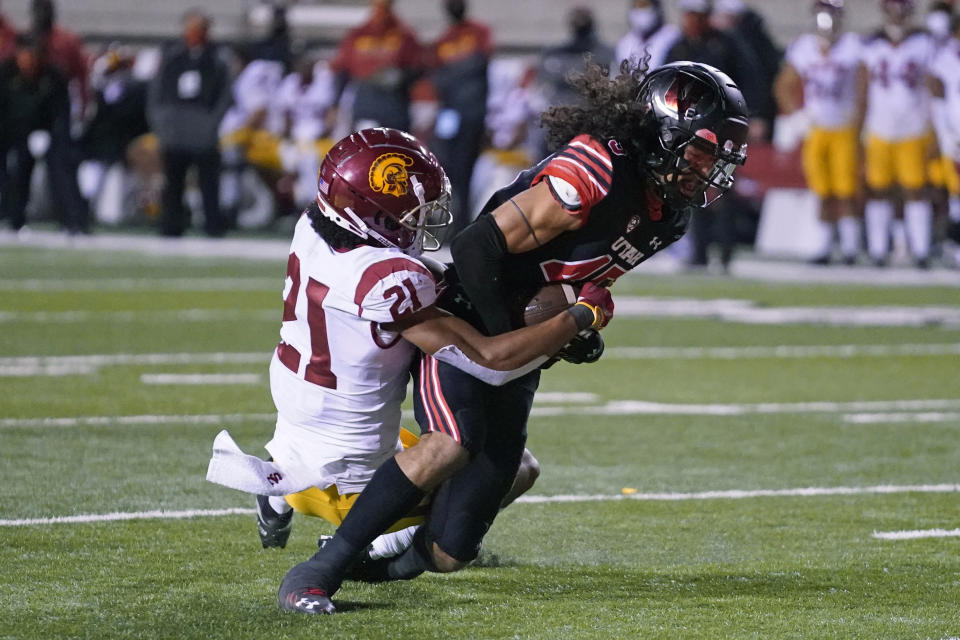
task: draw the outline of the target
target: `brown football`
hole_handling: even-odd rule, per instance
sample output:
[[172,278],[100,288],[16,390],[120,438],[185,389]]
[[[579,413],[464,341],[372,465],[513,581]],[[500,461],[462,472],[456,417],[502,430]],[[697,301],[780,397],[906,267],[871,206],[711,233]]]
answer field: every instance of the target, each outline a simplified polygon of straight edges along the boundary
[[526,303],[523,316],[525,326],[529,326],[541,323],[557,315],[575,304],[581,287],[562,283],[552,283],[544,286]]

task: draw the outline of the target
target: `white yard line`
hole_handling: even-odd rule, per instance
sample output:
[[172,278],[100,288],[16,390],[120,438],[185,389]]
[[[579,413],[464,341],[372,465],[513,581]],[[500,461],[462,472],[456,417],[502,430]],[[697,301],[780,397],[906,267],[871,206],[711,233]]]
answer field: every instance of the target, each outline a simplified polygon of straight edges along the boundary
[[876,531],[872,534],[873,538],[888,540],[907,540],[929,538],[956,537],[960,537],[960,528],[949,530],[937,528],[926,530],[909,530],[884,532]]
[[960,412],[955,411],[951,412],[912,412],[890,413],[855,413],[843,416],[843,420],[848,423],[859,424],[902,423],[906,422],[913,423],[932,423],[960,421]]
[[256,373],[238,373],[236,374],[142,374],[139,379],[143,384],[154,385],[252,385],[261,384],[262,376]]
[[[721,500],[778,497],[811,497],[865,495],[882,495],[912,493],[960,493],[960,485],[952,484],[932,485],[883,485],[863,487],[813,487],[786,489],[732,490],[693,492],[662,492],[622,494],[600,494],[533,496],[521,496],[516,502],[532,504],[625,501],[688,501]],[[118,512],[102,514],[86,514],[41,518],[7,519],[0,520],[0,526],[25,526],[51,524],[103,522],[142,519],[180,519],[198,517],[215,517],[227,515],[244,515],[256,513],[254,509],[239,508],[228,509],[168,511]]]
[[243,352],[127,354],[100,354],[65,356],[38,356],[0,357],[0,377],[13,376],[69,375],[73,372],[82,373],[89,373],[100,367],[109,366],[191,365],[196,364],[258,364],[266,366],[272,356],[268,350],[263,352]]
[[[928,399],[888,401],[782,403],[730,404],[675,404],[638,401],[612,401],[598,406],[539,406],[544,401],[541,397],[531,411],[532,417],[577,416],[677,415],[694,416],[726,416],[822,413],[849,413],[893,411],[894,421],[905,421],[897,418],[907,412],[923,412],[941,409],[960,411],[960,399]],[[263,413],[148,415],[27,418],[0,418],[0,428],[101,426],[107,425],[201,424],[227,424],[233,421],[245,420],[250,421],[273,420],[276,415]],[[408,409],[403,411],[403,419],[413,420],[413,411]],[[551,398],[551,402],[563,402],[562,396]]]
[[804,497],[917,493],[960,493],[960,484],[938,484],[936,485],[882,485],[862,487],[815,487],[780,489],[738,490],[718,490],[698,492],[663,492],[580,495],[522,496],[516,502],[533,503],[560,503],[627,500],[652,501],[682,501],[728,499],[741,499],[765,497]]
[[6,519],[0,520],[0,526],[27,526],[49,524],[72,524],[150,519],[183,519],[197,517],[214,517],[230,515],[241,515],[254,514],[257,510],[250,508],[228,508],[213,510],[193,510],[167,511],[157,510],[138,512],[118,512],[102,514],[86,514],[70,516],[62,516],[46,518],[16,519]]
[[941,305],[849,306],[762,307],[752,300],[738,299],[710,299],[615,296],[617,315],[623,317],[656,317],[709,318],[729,322],[771,325],[798,324],[811,324],[841,326],[903,326],[918,327],[935,325],[960,326],[960,306]]
[[0,311],[0,323],[11,323],[15,322],[64,324],[95,321],[100,322],[216,322],[235,320],[276,320],[279,316],[277,310],[241,309],[184,309],[182,310],[147,311],[62,311],[58,312],[40,311],[32,312]]
[[84,291],[213,291],[246,290],[274,290],[282,282],[276,278],[206,277],[181,278],[108,278],[86,279],[57,278],[43,279],[0,279],[0,291],[33,291],[37,292]]
[[0,428],[30,428],[126,425],[128,426],[182,424],[195,425],[200,424],[204,425],[211,424],[228,426],[231,422],[250,421],[275,421],[276,413],[239,413],[237,414],[213,414],[104,416],[28,418],[24,419],[12,418],[0,419]]
[[736,416],[758,414],[839,413],[894,411],[960,410],[960,399],[921,399],[917,400],[833,402],[729,404],[678,404],[628,400],[612,401],[600,406],[582,407],[533,407],[532,416],[581,415],[604,415],[611,416],[646,415]]
[[[119,234],[102,231],[92,236],[71,238],[56,232],[35,230],[27,234],[0,233],[0,246],[31,246],[61,250],[94,251],[101,255],[107,252],[135,252],[139,254],[208,258],[227,257],[245,260],[285,262],[289,247],[289,238],[265,239],[251,239],[239,238],[211,239],[200,237],[169,239],[148,235]],[[898,266],[882,269],[867,267],[846,267],[826,268],[808,265],[802,262],[762,259],[748,253],[740,253],[733,262],[731,272],[733,278],[759,281],[880,286],[903,286],[907,285],[960,287],[957,271],[943,268],[921,271],[911,267]],[[625,277],[659,274],[679,274],[687,267],[667,252],[661,252]],[[449,261],[449,251],[445,248],[433,256],[442,261]]]
[[762,358],[780,359],[803,358],[834,358],[843,359],[861,357],[940,356],[949,356],[960,355],[960,343],[914,343],[916,344],[878,345],[865,344],[752,346],[736,347],[608,347],[604,353],[604,358],[633,359],[728,359],[732,360]]
[[[824,358],[889,357],[913,356],[922,357],[946,357],[960,355],[960,343],[920,343],[895,345],[839,345],[716,347],[607,347],[604,358],[639,360],[652,359],[759,359]],[[168,353],[138,354],[103,354],[56,356],[26,356],[0,357],[0,376],[27,376],[83,374],[104,366],[121,366],[215,364],[267,364],[271,356],[269,351],[260,352]]]

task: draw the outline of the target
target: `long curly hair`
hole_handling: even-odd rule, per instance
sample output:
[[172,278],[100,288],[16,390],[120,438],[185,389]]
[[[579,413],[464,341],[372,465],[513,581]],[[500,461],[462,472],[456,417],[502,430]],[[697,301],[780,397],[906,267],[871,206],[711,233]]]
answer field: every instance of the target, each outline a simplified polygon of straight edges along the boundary
[[341,227],[323,215],[315,200],[309,204],[304,211],[307,215],[315,232],[319,235],[334,249],[352,249],[367,243],[357,235]]
[[580,104],[551,107],[541,114],[540,123],[546,130],[548,148],[554,150],[559,148],[577,135],[588,134],[599,139],[615,138],[622,144],[626,153],[635,158],[642,157],[646,150],[645,133],[650,124],[649,116],[644,112],[643,105],[637,101],[639,90],[648,70],[647,59],[637,62],[625,61],[621,64],[619,76],[612,78],[608,76],[607,69],[587,59],[584,70],[567,77],[581,99]]

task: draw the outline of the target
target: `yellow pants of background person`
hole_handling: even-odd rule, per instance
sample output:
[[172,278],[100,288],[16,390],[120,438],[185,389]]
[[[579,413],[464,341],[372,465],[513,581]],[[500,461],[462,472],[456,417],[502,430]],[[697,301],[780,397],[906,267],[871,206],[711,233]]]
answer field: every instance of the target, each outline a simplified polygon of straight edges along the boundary
[[928,173],[930,184],[935,187],[944,188],[953,196],[960,195],[960,174],[958,174],[956,165],[952,158],[945,156],[940,156],[930,161],[928,168]]
[[840,198],[851,198],[856,195],[858,162],[857,153],[857,135],[853,128],[848,128],[831,130],[813,127],[805,140],[802,153],[803,167],[809,189],[821,198],[835,197]]
[[[285,496],[286,501],[298,512],[311,516],[320,517],[338,527],[360,494],[356,493],[340,495],[335,484],[325,489],[312,487],[303,491]],[[397,531],[412,525],[421,524],[425,519],[428,505],[421,504],[405,517],[398,521],[388,529],[387,533]],[[408,448],[417,442],[419,438],[411,432],[401,428],[400,433],[400,438],[404,448]]]
[[896,184],[906,190],[919,190],[928,184],[928,169],[927,152],[929,141],[926,137],[912,138],[899,141],[889,141],[870,135],[867,140],[866,153],[866,183],[873,191],[885,191]]

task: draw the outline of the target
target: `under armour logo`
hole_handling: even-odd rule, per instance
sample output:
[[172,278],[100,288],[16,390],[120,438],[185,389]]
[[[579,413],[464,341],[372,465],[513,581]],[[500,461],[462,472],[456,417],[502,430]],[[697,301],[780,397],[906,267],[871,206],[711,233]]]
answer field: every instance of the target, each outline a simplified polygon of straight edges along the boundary
[[277,472],[274,472],[266,476],[267,481],[272,485],[278,484],[283,478],[281,474]]
[[659,249],[663,245],[662,241],[660,241],[658,236],[654,236],[649,242],[649,246],[655,251]]
[[316,607],[320,606],[321,604],[320,600],[315,600],[309,599],[305,597],[301,597],[295,604],[296,608],[305,609],[311,611]]

